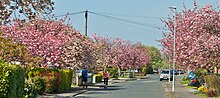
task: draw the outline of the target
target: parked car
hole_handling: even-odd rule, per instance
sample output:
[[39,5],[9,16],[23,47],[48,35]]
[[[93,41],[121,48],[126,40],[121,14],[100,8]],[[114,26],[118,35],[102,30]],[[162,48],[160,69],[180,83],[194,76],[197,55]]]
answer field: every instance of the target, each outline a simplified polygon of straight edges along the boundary
[[186,72],[182,69],[178,69],[177,71],[178,75],[180,72],[180,74],[184,74]]
[[159,73],[158,69],[153,69],[153,73],[159,74],[157,73]]
[[171,70],[170,74],[171,73],[172,75],[174,71],[174,75],[178,75],[178,74],[177,70]]
[[173,80],[173,76],[174,75],[170,74],[170,70],[168,69],[163,69],[161,72],[160,77],[160,81],[165,80],[171,79],[170,80],[171,82]]

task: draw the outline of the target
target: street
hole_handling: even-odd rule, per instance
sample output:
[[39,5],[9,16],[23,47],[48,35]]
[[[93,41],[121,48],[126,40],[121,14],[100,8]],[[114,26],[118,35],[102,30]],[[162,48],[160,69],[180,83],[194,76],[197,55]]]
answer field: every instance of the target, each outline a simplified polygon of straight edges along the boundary
[[163,86],[164,82],[166,82],[168,81],[163,81],[163,82],[159,81],[159,75],[154,74],[154,75],[149,76],[149,78],[147,79],[141,79],[133,81],[129,81],[120,83],[110,84],[108,88],[106,89],[97,87],[97,89],[91,90],[83,94],[81,94],[77,96],[74,97],[77,98],[166,98],[164,93],[164,89]]

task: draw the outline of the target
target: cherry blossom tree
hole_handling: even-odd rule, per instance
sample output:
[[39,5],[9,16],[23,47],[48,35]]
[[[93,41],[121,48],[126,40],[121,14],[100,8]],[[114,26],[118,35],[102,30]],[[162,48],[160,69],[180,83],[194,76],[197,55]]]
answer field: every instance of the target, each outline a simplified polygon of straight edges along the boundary
[[70,65],[70,67],[74,67],[79,68],[87,67],[87,69],[92,68],[96,63],[95,44],[92,39],[89,38],[83,35],[82,35],[78,32],[72,32],[70,36],[71,40],[64,46],[63,50],[64,54],[64,58],[63,59],[66,64]]
[[[220,58],[220,37],[220,14],[217,10],[216,12],[211,5],[207,5],[202,8],[198,8],[195,1],[194,5],[194,9],[192,10],[186,10],[186,9],[182,12],[176,14],[176,27],[175,25],[176,33],[176,56],[177,64],[179,65],[196,68],[194,67],[205,66],[210,67],[219,65]],[[174,31],[173,29],[174,27],[172,19],[169,19],[169,20],[165,22],[169,29],[170,29],[171,33],[164,33],[164,37],[161,41],[163,48],[163,50],[166,55],[170,55],[172,58],[173,48],[173,37]]]
[[12,40],[16,43],[21,44],[26,46],[30,53],[32,57],[39,57],[42,59],[41,62],[41,66],[45,66],[47,62],[50,62],[58,66],[60,66],[60,62],[62,59],[62,48],[71,38],[68,36],[69,32],[75,32],[75,30],[67,24],[66,26],[64,23],[64,21],[57,21],[41,19],[36,19],[28,22],[24,22],[20,20],[15,20],[11,25],[5,26],[1,26],[1,31],[6,33],[5,36],[7,38],[12,37]]
[[111,57],[113,58],[112,61],[113,64],[119,66],[121,68],[129,68],[127,69],[139,68],[147,64],[148,62],[149,64],[149,56],[147,51],[143,51],[140,47],[140,44],[131,44],[131,43],[127,41],[123,41],[120,39],[114,39],[114,41],[112,41],[116,44],[112,47],[112,51],[114,55]]
[[148,51],[147,51],[141,47],[140,47],[141,45],[137,43],[135,44],[130,43],[129,41],[125,41],[118,38],[113,39],[109,38],[102,38],[104,37],[94,35],[94,38],[98,44],[99,45],[97,50],[99,55],[97,59],[102,61],[103,65],[107,65],[118,68],[125,68],[129,69],[134,68],[141,68],[139,67],[146,65],[148,62],[149,64],[149,58]]
[[110,55],[111,51],[110,53],[111,49],[111,38],[106,38],[102,37],[99,35],[93,34],[92,36],[95,42],[96,52],[96,57],[97,61],[96,59],[97,64],[103,67],[110,64],[111,60],[111,53]]

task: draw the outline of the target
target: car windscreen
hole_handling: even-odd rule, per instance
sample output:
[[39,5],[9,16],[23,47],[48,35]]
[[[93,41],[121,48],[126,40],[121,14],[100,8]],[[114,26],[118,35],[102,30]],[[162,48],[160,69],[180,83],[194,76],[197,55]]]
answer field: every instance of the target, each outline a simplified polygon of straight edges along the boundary
[[162,74],[169,74],[169,71],[164,70],[163,69]]

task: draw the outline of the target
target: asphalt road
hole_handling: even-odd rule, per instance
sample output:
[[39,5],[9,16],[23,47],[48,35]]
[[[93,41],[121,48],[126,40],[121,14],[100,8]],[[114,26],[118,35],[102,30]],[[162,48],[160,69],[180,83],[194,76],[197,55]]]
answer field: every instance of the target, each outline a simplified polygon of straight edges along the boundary
[[109,85],[110,86],[106,89],[97,87],[96,89],[92,90],[77,96],[74,97],[77,98],[166,98],[164,91],[163,84],[164,82],[168,82],[166,81],[159,81],[159,75],[151,75],[150,78],[146,79],[142,79],[133,81],[129,81],[121,83],[117,83]]

